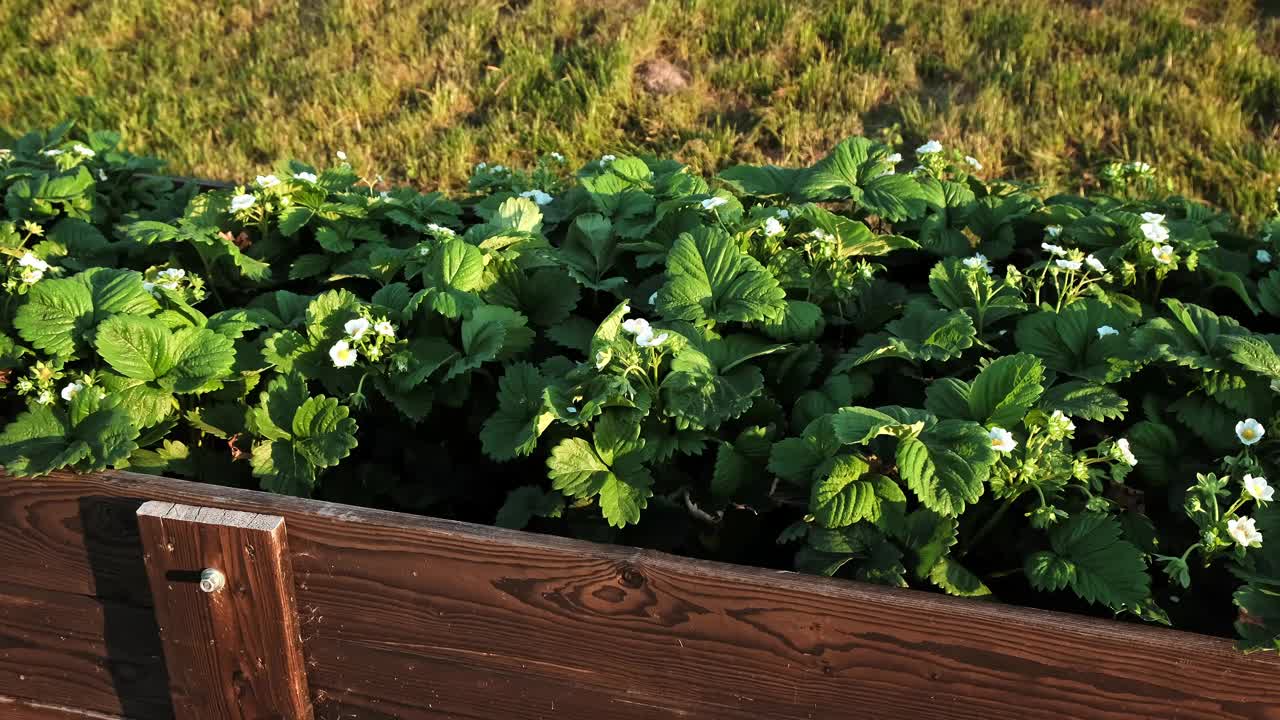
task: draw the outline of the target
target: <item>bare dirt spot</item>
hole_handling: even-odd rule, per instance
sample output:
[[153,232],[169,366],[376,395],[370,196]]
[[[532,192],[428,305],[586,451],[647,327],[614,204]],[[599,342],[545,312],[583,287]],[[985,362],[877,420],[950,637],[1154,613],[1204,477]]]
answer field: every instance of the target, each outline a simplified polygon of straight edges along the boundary
[[669,61],[661,58],[655,58],[641,63],[636,69],[636,77],[647,92],[656,95],[664,95],[671,94],[684,90],[689,86],[690,78],[687,72]]

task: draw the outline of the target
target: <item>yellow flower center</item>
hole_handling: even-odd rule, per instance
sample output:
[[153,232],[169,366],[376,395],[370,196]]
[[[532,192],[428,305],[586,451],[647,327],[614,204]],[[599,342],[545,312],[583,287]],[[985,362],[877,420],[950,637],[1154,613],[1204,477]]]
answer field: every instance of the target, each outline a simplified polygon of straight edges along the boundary
[[1256,431],[1251,428],[1246,428],[1241,431],[1241,435],[1243,439],[1248,440],[1253,440],[1256,435]]

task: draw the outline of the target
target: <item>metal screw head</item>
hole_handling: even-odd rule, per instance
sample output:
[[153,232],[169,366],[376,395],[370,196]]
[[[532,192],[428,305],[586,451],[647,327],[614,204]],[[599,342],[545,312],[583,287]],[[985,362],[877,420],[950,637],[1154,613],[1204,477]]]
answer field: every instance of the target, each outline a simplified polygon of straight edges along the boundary
[[202,591],[207,593],[211,593],[219,591],[225,586],[226,580],[225,575],[219,570],[210,568],[206,568],[201,571],[199,586]]

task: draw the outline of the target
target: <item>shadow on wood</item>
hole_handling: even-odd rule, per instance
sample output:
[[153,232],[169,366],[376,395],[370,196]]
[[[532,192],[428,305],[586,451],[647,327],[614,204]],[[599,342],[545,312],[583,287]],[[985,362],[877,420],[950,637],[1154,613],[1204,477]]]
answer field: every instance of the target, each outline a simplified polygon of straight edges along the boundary
[[90,496],[81,499],[79,517],[96,597],[102,608],[102,640],[106,666],[119,699],[119,713],[127,718],[168,719],[174,716],[159,629],[152,612],[153,600],[148,582],[136,512],[145,500],[125,497]]

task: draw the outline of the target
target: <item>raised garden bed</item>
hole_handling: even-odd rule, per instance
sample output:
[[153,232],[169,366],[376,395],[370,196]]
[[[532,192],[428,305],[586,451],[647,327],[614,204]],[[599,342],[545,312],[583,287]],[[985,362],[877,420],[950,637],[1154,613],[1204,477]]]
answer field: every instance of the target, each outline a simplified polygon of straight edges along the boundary
[[[0,652],[0,715],[12,718],[168,718],[173,706],[134,512],[144,501],[155,500],[278,515],[285,518],[311,699],[316,718],[471,718],[482,720],[630,718],[962,718],[1280,718],[1280,664],[1273,654],[1242,655],[1226,639],[839,580],[684,559],[666,554],[120,472],[25,479],[0,477]],[[232,678],[208,679],[211,688],[233,688]]]
[[291,162],[245,186],[178,183],[149,174],[159,163],[122,152],[109,132],[73,138],[68,126],[25,136],[0,156],[0,285],[0,512],[3,613],[0,698],[26,717],[328,718],[871,717],[1278,717],[1274,657],[1245,655],[1222,638],[1236,632],[1242,649],[1280,648],[1280,511],[1266,477],[1280,475],[1280,269],[1280,215],[1260,226],[1171,194],[1141,161],[1104,167],[1100,194],[1052,196],[983,175],[980,162],[931,141],[916,149],[910,172],[892,146],[854,137],[809,169],[735,166],[708,180],[669,160],[607,155],[572,169],[554,152],[522,171],[480,163],[461,197],[379,186],[341,154],[331,168]]

